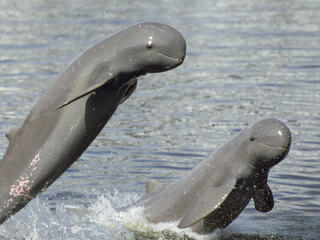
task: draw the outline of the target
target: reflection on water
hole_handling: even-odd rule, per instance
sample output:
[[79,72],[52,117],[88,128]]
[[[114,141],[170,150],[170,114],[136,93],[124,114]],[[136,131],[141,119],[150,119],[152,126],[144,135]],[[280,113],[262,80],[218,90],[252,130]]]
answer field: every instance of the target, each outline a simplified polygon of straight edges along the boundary
[[[83,209],[97,205],[101,196],[110,191],[118,190],[122,195],[113,204],[125,205],[132,194],[143,195],[147,179],[159,179],[167,184],[177,179],[246,126],[262,118],[273,117],[279,118],[290,127],[293,137],[292,148],[288,158],[271,170],[269,180],[275,199],[275,208],[267,214],[258,213],[251,204],[232,225],[212,238],[217,239],[266,239],[310,239],[320,239],[320,135],[319,131],[320,113],[320,52],[319,43],[320,35],[319,2],[315,0],[301,1],[243,1],[189,1],[174,2],[170,1],[89,1],[32,1],[0,1],[0,128],[0,148],[3,155],[8,144],[3,134],[22,122],[39,96],[45,92],[65,66],[83,50],[108,35],[138,22],[154,20],[170,24],[179,30],[187,40],[187,56],[183,65],[170,72],[140,77],[137,90],[119,109],[93,144],[71,168],[45,192],[14,217],[0,227],[0,239],[134,239],[134,234],[127,232],[122,225],[114,233],[113,228],[100,224],[98,218],[76,215],[65,210],[71,206]],[[108,206],[101,205],[95,209],[108,212]],[[50,213],[52,208],[58,209],[56,214]]]

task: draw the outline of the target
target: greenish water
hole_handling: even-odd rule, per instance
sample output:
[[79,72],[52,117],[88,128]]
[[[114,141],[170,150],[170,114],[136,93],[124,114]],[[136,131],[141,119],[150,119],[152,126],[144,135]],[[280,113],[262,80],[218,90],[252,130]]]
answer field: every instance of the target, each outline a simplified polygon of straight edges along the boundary
[[[136,92],[120,107],[94,143],[64,175],[24,209],[0,226],[0,239],[137,239],[153,239],[138,228],[135,233],[129,232],[121,222],[136,223],[142,219],[119,214],[113,208],[133,202],[144,194],[146,179],[159,179],[167,185],[184,174],[247,125],[264,118],[273,117],[280,119],[288,125],[293,135],[293,142],[290,154],[283,162],[272,169],[269,176],[269,184],[274,193],[275,207],[271,212],[264,214],[257,212],[251,203],[239,217],[226,230],[204,237],[181,232],[172,225],[148,226],[149,230],[160,229],[163,239],[186,239],[190,237],[198,239],[320,239],[320,135],[319,131],[320,115],[320,4],[317,0],[301,1],[260,1],[256,0],[180,1],[105,1],[99,0],[89,1],[77,0],[73,1],[3,0],[0,4],[0,72],[0,150],[3,155],[8,144],[3,134],[23,121],[40,95],[44,93],[71,60],[88,47],[109,35],[137,22],[156,21],[169,24],[179,30],[187,40],[187,55],[183,65],[173,71],[140,77]],[[66,210],[69,206],[81,209],[91,208],[96,214],[74,214]],[[166,235],[166,230],[174,237]]]

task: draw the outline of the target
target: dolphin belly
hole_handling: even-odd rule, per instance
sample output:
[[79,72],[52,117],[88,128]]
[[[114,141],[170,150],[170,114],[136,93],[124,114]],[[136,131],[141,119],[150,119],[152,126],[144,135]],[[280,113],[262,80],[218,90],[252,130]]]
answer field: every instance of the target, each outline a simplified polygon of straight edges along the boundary
[[[267,185],[268,175],[270,168],[278,163],[286,157],[290,149],[291,139],[291,134],[287,126],[278,120],[274,119],[264,119],[243,130],[235,137],[230,141],[221,147],[207,159],[198,164],[195,168],[166,188],[161,187],[158,191],[147,195],[141,199],[137,201],[136,205],[143,206],[145,215],[148,220],[154,223],[163,222],[178,221],[177,227],[182,229],[189,228],[198,233],[208,233],[220,228],[224,228],[234,221],[253,198],[255,202],[256,210],[263,212],[271,211],[274,202],[271,190]],[[162,186],[158,182],[157,186]]]
[[[82,153],[90,144],[98,134],[116,109],[121,98],[107,88],[98,90],[96,94],[87,96],[74,103],[72,105],[43,116],[31,116],[25,123],[21,133],[23,136],[5,156],[0,166],[0,174],[1,178],[0,187],[0,222],[4,220],[12,213],[20,209],[40,191],[44,189],[57,179]],[[106,96],[116,102],[112,104],[106,104]],[[44,131],[43,135],[48,137],[42,140],[40,131]],[[34,129],[38,129],[35,134]]]
[[124,102],[134,91],[137,83],[137,77],[150,73],[164,72],[178,67],[184,60],[186,48],[185,40],[180,33],[168,25],[152,22],[148,22],[131,26],[103,40],[82,53],[77,57],[57,79],[51,88],[36,104],[21,127],[16,128],[8,133],[9,145],[0,166],[0,223],[16,212],[40,192],[44,190],[64,172],[83,152],[95,138],[120,104]]

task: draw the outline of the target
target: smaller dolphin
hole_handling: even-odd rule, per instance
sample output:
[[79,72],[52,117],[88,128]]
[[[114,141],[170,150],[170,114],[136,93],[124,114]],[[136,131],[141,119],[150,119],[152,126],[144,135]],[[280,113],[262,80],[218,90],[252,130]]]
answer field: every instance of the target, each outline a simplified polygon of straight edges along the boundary
[[274,204],[273,196],[271,190],[267,184],[268,175],[270,168],[280,162],[288,154],[291,142],[291,135],[289,129],[281,122],[275,119],[264,119],[252,125],[243,131],[228,143],[219,149],[206,160],[197,165],[192,171],[166,188],[165,189],[163,184],[155,180],[147,182],[147,195],[134,204],[144,207],[144,213],[148,220],[155,223],[173,221],[178,221],[178,228],[186,228],[190,227],[193,231],[200,233],[208,233],[213,231],[218,228],[225,228],[239,215],[253,197],[256,210],[263,212],[268,212],[273,208]]

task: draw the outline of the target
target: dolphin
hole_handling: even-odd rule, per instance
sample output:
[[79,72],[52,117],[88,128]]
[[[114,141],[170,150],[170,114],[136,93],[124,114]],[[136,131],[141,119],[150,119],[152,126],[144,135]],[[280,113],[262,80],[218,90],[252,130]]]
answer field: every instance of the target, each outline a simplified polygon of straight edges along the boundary
[[40,192],[45,190],[51,184],[80,156],[95,138],[115,111],[119,104],[123,103],[135,90],[137,83],[137,77],[150,73],[164,72],[179,66],[184,60],[186,48],[185,40],[180,33],[168,25],[152,22],[148,22],[132,26],[109,37],[87,50],[77,57],[57,79],[50,90],[38,100],[22,125],[12,130],[6,135],[9,140],[9,144],[0,166],[0,223],[4,222],[8,217],[18,211]]
[[133,205],[143,207],[143,212],[146,218],[153,223],[176,221],[179,228],[190,228],[195,232],[205,234],[213,231],[218,228],[225,228],[239,215],[249,202],[253,198],[256,209],[261,212],[268,212],[273,208],[274,204],[273,196],[270,188],[267,183],[268,175],[270,168],[278,163],[285,158],[289,151],[291,142],[291,135],[287,126],[280,121],[275,119],[265,119],[255,123],[242,131],[234,138],[229,142],[220,148],[207,159],[203,161],[187,174],[167,187],[157,180],[151,180],[147,182],[147,194]]

